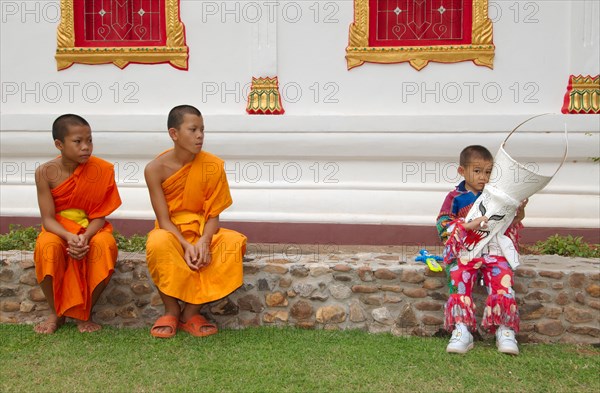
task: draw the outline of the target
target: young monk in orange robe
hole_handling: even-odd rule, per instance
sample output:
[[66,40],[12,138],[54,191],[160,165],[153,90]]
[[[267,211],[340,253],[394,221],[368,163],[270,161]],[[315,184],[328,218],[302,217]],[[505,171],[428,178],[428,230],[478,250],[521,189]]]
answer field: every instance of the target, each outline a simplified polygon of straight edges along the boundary
[[169,134],[174,143],[174,148],[163,153],[148,164],[145,170],[145,176],[153,208],[157,217],[155,229],[149,233],[146,248],[149,271],[165,306],[165,314],[157,320],[151,330],[152,336],[164,338],[174,337],[178,328],[196,336],[205,336],[217,333],[217,327],[206,320],[199,312],[202,304],[219,299],[229,294],[242,285],[242,259],[246,246],[246,237],[239,233],[219,227],[219,214],[232,204],[229,188],[222,159],[202,150],[204,135],[204,122],[201,114],[195,107],[184,105],[173,108],[169,114],[168,121]]
[[43,322],[35,326],[34,330],[39,333],[53,333],[63,323],[66,316],[76,319],[79,331],[88,332],[97,331],[102,327],[90,320],[90,314],[93,306],[106,286],[114,269],[117,253],[116,243],[112,233],[112,226],[104,218],[122,204],[115,182],[113,165],[101,159],[91,156],[93,149],[91,130],[87,121],[79,116],[68,114],[55,119],[52,131],[55,144],[61,155],[36,169],[36,183],[38,200],[43,226],[35,247],[34,256],[37,279],[50,307],[52,314]]

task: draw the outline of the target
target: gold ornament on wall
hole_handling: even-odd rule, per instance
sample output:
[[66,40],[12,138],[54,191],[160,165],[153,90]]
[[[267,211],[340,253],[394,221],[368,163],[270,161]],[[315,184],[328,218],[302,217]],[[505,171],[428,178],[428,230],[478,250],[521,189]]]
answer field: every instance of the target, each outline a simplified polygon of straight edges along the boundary
[[185,30],[179,15],[179,0],[154,0],[150,2],[131,0],[126,1],[60,0],[61,19],[57,32],[57,48],[55,56],[58,70],[66,69],[75,63],[86,64],[101,64],[112,63],[121,69],[132,63],[153,64],[160,63],[168,63],[177,69],[188,70],[188,48],[185,41]]
[[285,111],[282,105],[281,96],[279,92],[278,79],[275,75],[275,77],[252,77],[251,89],[249,93],[246,111],[249,114],[274,115],[281,115],[285,113]]
[[565,95],[562,109],[562,113],[567,114],[600,114],[600,75],[593,76],[571,75],[568,82],[567,91]]
[[[354,0],[354,22],[350,25],[348,46],[346,50],[347,69],[351,69],[362,65],[366,62],[381,63],[392,63],[409,62],[411,66],[417,70],[421,70],[430,62],[452,63],[466,61],[472,61],[477,65],[493,68],[494,51],[492,23],[488,16],[488,0],[462,0],[449,3],[437,0]],[[455,20],[463,22],[459,27]]]

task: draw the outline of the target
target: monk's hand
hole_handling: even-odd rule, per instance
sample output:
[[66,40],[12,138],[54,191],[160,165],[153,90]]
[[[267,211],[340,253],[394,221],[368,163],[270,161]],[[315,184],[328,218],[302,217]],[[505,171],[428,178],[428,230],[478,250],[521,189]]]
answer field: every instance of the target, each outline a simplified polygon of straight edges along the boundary
[[78,236],[79,238],[78,246],[82,247],[87,246],[89,242],[88,235],[84,234],[81,234]]
[[186,263],[191,270],[195,271],[199,270],[199,267],[197,266],[198,260],[197,250],[196,250],[195,246],[191,244],[186,242],[187,243],[183,244],[184,250],[184,259]]
[[89,250],[89,246],[86,240],[85,244],[82,244],[81,239],[79,235],[72,234],[67,237],[67,252],[69,256],[77,260],[81,260],[85,257]]
[[198,259],[197,265],[199,269],[207,266],[211,263],[212,259],[210,248],[210,242],[201,239],[196,243],[195,247],[197,251]]
[[69,255],[73,258],[77,260],[80,260],[84,258],[87,254],[89,250],[89,245],[88,245],[81,247],[75,246],[71,246],[67,248],[67,251]]

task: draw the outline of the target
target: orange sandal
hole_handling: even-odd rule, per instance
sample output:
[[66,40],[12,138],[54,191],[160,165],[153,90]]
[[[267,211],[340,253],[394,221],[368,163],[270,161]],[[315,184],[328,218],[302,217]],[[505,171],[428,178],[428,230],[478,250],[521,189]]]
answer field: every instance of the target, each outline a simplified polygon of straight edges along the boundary
[[199,337],[203,337],[215,334],[218,332],[217,326],[207,321],[205,317],[198,314],[191,317],[186,323],[179,321],[178,328],[185,331],[194,336]]
[[[171,338],[176,335],[177,329],[177,324],[178,320],[176,316],[170,315],[164,315],[157,319],[150,331],[151,335],[158,338]],[[165,327],[171,328],[171,332],[166,333],[154,331],[156,329]]]

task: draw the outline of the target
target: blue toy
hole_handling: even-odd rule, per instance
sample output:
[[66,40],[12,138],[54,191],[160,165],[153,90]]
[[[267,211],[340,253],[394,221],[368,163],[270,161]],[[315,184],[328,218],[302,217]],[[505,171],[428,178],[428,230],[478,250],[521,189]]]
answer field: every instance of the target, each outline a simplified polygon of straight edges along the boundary
[[444,270],[437,261],[443,261],[443,258],[439,256],[430,254],[427,250],[423,249],[418,253],[420,254],[415,258],[416,261],[424,263],[428,266],[430,270],[436,272],[440,272]]

